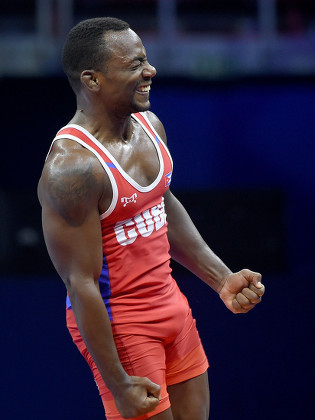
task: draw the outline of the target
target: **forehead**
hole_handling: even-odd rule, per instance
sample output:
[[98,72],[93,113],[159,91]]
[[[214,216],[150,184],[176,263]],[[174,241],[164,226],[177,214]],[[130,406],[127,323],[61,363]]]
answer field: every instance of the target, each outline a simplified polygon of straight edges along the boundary
[[146,52],[141,40],[137,34],[130,29],[128,29],[120,32],[109,31],[105,36],[108,51],[110,52],[110,57],[108,61],[128,62],[133,59],[137,56],[145,56]]

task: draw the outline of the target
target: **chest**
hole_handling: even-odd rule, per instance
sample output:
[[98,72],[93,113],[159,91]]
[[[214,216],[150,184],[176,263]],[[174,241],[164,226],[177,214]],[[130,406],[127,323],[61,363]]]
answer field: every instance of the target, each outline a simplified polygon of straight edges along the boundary
[[127,142],[121,141],[107,145],[107,149],[117,162],[122,170],[136,182],[143,187],[148,186],[154,182],[158,175],[161,163],[158,151],[158,145],[145,133],[141,127],[136,127],[133,132],[131,137]]

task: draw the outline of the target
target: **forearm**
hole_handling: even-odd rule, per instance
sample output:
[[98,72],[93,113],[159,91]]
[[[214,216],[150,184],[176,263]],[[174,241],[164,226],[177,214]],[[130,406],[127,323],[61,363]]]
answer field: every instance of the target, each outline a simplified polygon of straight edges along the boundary
[[83,339],[101,374],[104,381],[113,394],[119,392],[119,388],[127,379],[127,375],[120,362],[113,337],[112,330],[108,314],[105,306],[98,289],[93,283],[77,288],[72,288],[69,292],[70,299],[78,327]]
[[203,239],[186,211],[180,202],[172,195],[172,199],[167,201],[166,207],[168,224],[168,237],[170,245],[170,254],[173,259],[185,267],[216,291],[219,292],[226,276],[232,272],[223,262],[209,247]]

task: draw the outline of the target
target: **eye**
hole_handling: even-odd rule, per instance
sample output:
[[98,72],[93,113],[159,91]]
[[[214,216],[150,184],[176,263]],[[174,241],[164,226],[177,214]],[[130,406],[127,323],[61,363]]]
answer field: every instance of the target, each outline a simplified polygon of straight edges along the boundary
[[131,70],[135,70],[139,68],[141,65],[142,64],[140,60],[137,60],[134,64],[133,62],[133,67],[132,65]]
[[141,58],[137,58],[133,63],[132,67],[129,69],[136,71],[134,70],[140,69],[138,68],[142,66],[148,61],[146,57]]

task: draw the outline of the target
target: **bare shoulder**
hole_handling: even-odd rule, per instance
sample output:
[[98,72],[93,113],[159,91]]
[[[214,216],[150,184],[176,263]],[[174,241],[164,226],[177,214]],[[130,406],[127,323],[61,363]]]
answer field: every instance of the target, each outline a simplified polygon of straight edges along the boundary
[[167,138],[165,130],[163,125],[159,118],[154,113],[150,111],[146,111],[145,113],[150,122],[156,131],[164,142],[167,143]]
[[85,219],[86,215],[91,207],[97,207],[104,190],[104,172],[96,158],[87,150],[80,145],[67,139],[56,142],[44,166],[38,188],[38,195],[42,206],[48,206],[63,218],[70,224],[80,224]]

